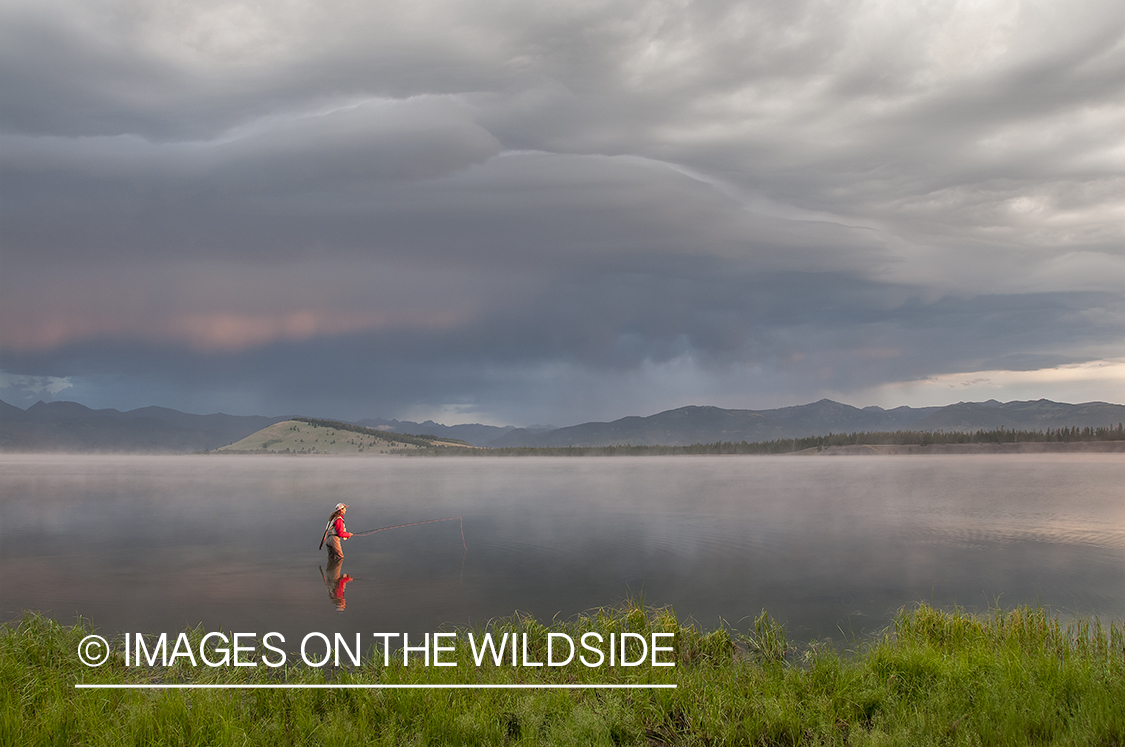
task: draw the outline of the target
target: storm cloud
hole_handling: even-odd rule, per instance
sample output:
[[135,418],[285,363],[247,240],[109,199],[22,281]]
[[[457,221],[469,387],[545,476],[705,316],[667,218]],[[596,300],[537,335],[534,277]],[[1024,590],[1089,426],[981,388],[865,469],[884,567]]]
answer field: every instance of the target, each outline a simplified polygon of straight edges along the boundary
[[86,3],[0,3],[0,190],[3,227],[0,290],[0,398],[23,407],[43,397],[121,408],[158,404],[192,411],[569,424],[697,403],[751,408],[796,404],[829,395],[859,405],[936,404],[987,397],[1125,400],[1125,8],[1112,2],[944,2],[920,6],[871,2],[316,3],[159,5],[108,0]]

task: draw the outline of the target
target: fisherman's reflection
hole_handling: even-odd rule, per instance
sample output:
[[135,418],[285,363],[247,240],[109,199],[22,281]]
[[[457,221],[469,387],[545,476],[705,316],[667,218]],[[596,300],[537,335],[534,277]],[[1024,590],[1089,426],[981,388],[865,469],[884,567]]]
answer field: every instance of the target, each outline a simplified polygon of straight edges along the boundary
[[353,579],[342,571],[343,557],[334,556],[329,561],[326,573],[322,572],[330,599],[339,612],[345,611],[346,603],[344,596],[346,584]]

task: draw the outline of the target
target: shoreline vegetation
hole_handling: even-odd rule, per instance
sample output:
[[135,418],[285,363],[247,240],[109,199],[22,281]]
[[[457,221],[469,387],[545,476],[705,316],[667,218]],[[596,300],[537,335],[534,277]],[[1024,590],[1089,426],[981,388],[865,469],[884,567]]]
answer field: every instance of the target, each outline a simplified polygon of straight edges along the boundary
[[1002,428],[985,431],[913,431],[830,433],[826,435],[753,442],[724,441],[686,445],[634,445],[543,447],[475,447],[461,441],[424,435],[411,435],[362,427],[338,421],[307,418],[296,418],[273,425],[237,442],[206,453],[211,454],[286,454],[291,455],[346,454],[431,456],[657,456],[680,455],[840,455],[1076,453],[1125,453],[1125,426],[1046,429],[1042,431]]
[[[651,609],[629,600],[623,605],[544,625],[527,616],[495,621],[476,632],[529,634],[532,641],[543,641],[548,633],[674,632],[674,667],[607,668],[474,666],[470,655],[458,646],[458,667],[386,666],[378,655],[356,667],[314,669],[304,665],[267,668],[126,667],[118,654],[99,669],[87,669],[77,661],[78,642],[93,630],[83,620],[69,627],[33,613],[0,628],[0,743],[89,745],[146,744],[193,745],[541,744],[624,745],[1121,745],[1125,739],[1125,628],[1082,618],[1065,624],[1042,608],[998,609],[983,615],[919,605],[900,611],[887,631],[841,650],[826,642],[790,646],[783,628],[764,613],[743,633],[727,629],[707,631],[681,623],[669,609]],[[654,683],[678,685],[676,690],[75,690],[77,683],[256,683]],[[187,633],[196,641],[205,634],[199,627]]]

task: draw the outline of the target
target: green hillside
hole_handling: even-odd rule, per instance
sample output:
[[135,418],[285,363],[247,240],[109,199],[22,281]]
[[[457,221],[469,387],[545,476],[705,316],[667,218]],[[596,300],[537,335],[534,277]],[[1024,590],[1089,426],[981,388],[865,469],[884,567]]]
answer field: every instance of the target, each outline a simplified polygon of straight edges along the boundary
[[423,451],[438,447],[474,448],[460,441],[427,436],[416,436],[386,432],[340,422],[307,418],[298,418],[273,424],[229,445],[216,449],[214,453],[254,453],[364,455],[377,455],[399,454]]

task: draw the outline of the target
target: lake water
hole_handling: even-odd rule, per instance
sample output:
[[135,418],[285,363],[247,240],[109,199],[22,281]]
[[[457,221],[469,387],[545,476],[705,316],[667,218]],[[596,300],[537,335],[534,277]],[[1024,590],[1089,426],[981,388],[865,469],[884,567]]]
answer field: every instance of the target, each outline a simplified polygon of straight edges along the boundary
[[[920,600],[975,609],[1039,602],[1062,612],[1125,618],[1125,455],[571,458],[372,458],[77,456],[0,455],[0,620],[34,608],[69,623],[79,613],[105,632],[173,632],[201,622],[209,629],[303,636],[305,632],[435,631],[443,624],[479,624],[520,611],[548,621],[639,595],[650,605],[672,605],[678,615],[711,629],[725,622],[744,631],[763,608],[787,625],[792,639],[844,638],[884,628],[897,608]],[[348,540],[342,567],[330,569],[318,544],[331,508],[339,501],[349,503],[349,531],[461,515],[466,551],[457,521],[430,523]]]

